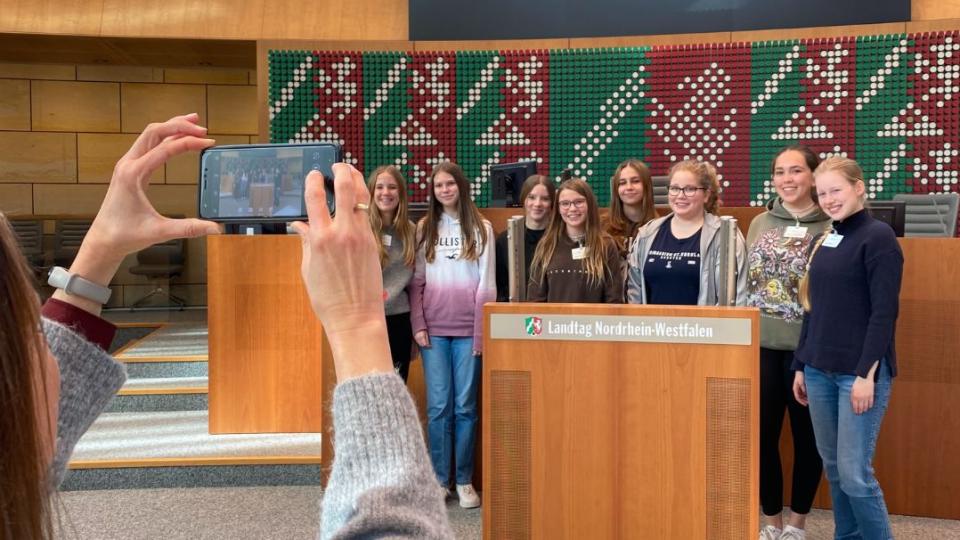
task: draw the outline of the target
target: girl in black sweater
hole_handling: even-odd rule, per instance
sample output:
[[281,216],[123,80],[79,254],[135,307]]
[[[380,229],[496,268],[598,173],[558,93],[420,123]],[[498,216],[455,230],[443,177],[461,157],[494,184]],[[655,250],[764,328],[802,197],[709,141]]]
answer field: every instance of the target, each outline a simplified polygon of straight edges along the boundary
[[884,223],[874,220],[865,208],[866,190],[861,169],[854,160],[832,156],[823,162],[814,173],[819,204],[834,222],[831,231],[822,235],[814,245],[805,278],[801,281],[800,298],[806,311],[793,365],[795,370],[794,393],[798,402],[809,406],[818,449],[830,484],[837,538],[889,539],[892,535],[882,491],[873,473],[872,461],[881,422],[889,400],[892,378],[897,374],[894,337],[903,264],[902,252],[892,229]]
[[[525,287],[529,276],[531,263],[537,246],[542,238],[552,215],[553,203],[556,197],[556,187],[553,180],[543,175],[531,175],[522,185],[520,199],[523,203],[525,221],[524,226],[524,275],[521,281],[521,287]],[[495,255],[497,298],[497,302],[509,302],[509,279],[507,231],[503,231],[496,239],[496,251]]]

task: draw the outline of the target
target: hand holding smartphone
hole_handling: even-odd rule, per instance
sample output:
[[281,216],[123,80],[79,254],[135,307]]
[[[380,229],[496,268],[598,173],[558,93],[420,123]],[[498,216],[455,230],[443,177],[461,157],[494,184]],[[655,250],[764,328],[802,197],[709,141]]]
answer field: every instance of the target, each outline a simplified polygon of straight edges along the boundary
[[205,149],[200,156],[199,213],[203,219],[224,223],[266,223],[287,222],[308,218],[304,201],[305,178],[312,169],[323,173],[329,211],[333,214],[335,210],[332,165],[342,160],[341,146],[331,143],[304,143],[300,144],[265,144],[218,146]]

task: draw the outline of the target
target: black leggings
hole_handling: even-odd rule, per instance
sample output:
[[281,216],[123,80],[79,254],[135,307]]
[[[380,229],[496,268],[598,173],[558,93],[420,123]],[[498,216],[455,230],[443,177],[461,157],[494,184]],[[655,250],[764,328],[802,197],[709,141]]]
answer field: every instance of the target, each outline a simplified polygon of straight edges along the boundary
[[794,373],[790,368],[793,358],[793,351],[772,350],[760,347],[760,497],[763,514],[769,516],[779,515],[783,506],[783,478],[779,447],[785,407],[789,413],[794,449],[794,462],[792,476],[791,509],[794,513],[803,514],[809,513],[821,478],[822,464],[816,445],[809,409],[799,404],[794,398],[792,389]]
[[408,312],[386,316],[386,323],[391,354],[394,367],[397,372],[405,382],[407,381],[412,348],[413,337],[409,311]]

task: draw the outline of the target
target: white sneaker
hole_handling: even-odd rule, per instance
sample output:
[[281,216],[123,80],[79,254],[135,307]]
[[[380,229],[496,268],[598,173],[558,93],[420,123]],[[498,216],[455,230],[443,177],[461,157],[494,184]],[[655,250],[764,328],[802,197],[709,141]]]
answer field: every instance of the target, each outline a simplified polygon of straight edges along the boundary
[[801,529],[788,525],[787,525],[780,536],[780,540],[805,540],[805,530]]
[[459,503],[462,508],[474,508],[479,507],[481,503],[479,496],[471,484],[461,485],[458,484],[456,489],[459,499]]
[[779,540],[783,537],[781,535],[783,531],[780,529],[772,525],[767,525],[762,528],[759,535],[759,540]]

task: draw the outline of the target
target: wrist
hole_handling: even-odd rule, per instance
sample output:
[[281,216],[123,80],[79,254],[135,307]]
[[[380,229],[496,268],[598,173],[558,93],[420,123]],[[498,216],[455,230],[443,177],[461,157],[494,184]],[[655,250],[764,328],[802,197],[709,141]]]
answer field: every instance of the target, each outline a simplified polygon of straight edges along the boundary
[[389,345],[385,319],[369,319],[365,322],[347,327],[342,325],[333,330],[325,326],[327,336],[333,353],[335,367],[337,375],[337,380],[341,382],[348,379],[374,373],[385,373],[394,371]]
[[74,260],[69,269],[70,272],[99,285],[108,286],[122,263],[125,255],[109,250],[96,247],[84,242],[81,246]]

